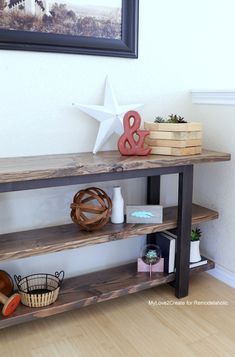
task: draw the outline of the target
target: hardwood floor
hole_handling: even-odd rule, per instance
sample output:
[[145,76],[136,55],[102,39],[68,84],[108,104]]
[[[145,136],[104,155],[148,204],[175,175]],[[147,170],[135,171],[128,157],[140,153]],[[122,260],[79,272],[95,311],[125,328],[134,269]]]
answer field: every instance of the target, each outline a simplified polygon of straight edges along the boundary
[[[138,293],[78,310],[13,327],[0,331],[0,357],[53,357],[57,356],[74,357],[133,357],[178,356],[185,357],[196,356],[231,357],[235,355],[235,289],[229,287],[205,273],[191,277],[189,298],[178,300],[174,297],[173,289],[169,286],[164,285]],[[201,302],[209,302],[212,301],[224,301],[227,305],[213,306],[197,305]],[[149,306],[149,300],[158,305],[167,301],[168,306],[161,305]]]

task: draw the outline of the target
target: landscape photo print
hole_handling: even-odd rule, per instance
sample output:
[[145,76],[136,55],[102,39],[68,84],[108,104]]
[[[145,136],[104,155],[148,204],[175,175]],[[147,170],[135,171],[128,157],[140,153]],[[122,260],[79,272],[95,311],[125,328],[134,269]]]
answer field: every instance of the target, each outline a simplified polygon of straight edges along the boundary
[[31,31],[49,33],[79,36],[99,37],[121,39],[121,14],[122,0],[73,0],[0,0],[0,8],[2,12],[0,19],[0,27],[11,30]]
[[[124,58],[126,51],[126,57],[136,57],[137,48],[138,22],[138,0],[0,0],[0,48],[35,50],[59,52],[64,52],[94,54],[121,55],[122,50]],[[133,28],[135,36],[133,38]]]

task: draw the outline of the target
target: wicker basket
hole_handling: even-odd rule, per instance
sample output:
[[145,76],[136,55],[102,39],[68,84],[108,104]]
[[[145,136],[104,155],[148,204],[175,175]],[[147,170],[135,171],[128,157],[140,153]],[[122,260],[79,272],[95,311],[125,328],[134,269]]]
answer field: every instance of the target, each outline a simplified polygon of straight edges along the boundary
[[19,276],[14,276],[19,292],[21,296],[21,302],[25,305],[31,307],[42,307],[47,306],[55,302],[58,296],[61,284],[64,278],[64,271],[59,272],[61,273],[55,272],[55,275],[47,274],[41,273],[43,274],[35,274],[22,278]]

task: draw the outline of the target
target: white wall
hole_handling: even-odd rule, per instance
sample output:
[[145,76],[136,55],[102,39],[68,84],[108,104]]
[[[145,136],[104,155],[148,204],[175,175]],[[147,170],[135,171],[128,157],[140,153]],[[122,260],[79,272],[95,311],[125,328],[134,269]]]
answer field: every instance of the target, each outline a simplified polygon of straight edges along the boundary
[[195,119],[200,118],[204,126],[204,145],[212,149],[225,152],[229,152],[233,155],[230,162],[196,166],[195,170],[194,201],[218,211],[219,213],[219,219],[208,224],[202,224],[203,236],[201,243],[201,247],[205,255],[210,257],[220,266],[232,272],[235,272],[235,262],[234,255],[235,249],[234,216],[235,202],[234,204],[235,192],[235,167],[234,163],[235,147],[234,133],[235,131],[235,124],[234,120],[235,114],[235,106],[199,105],[195,105],[193,114]]
[[[187,116],[189,112],[190,102],[186,92],[188,86],[180,81],[186,68],[179,58],[172,68],[171,49],[160,33],[169,8],[162,8],[161,24],[158,32],[156,28],[155,13],[159,11],[159,5],[153,0],[148,2],[140,1],[140,54],[138,60],[90,56],[0,51],[0,69],[1,73],[0,102],[1,112],[0,153],[1,157],[57,153],[91,151],[93,147],[98,127],[97,122],[74,107],[73,102],[102,104],[105,76],[109,75],[113,83],[119,102],[125,104],[142,102],[146,105],[142,111],[143,118],[152,119],[154,115],[180,111]],[[35,191],[2,194],[0,204],[2,213],[0,218],[1,232],[13,231],[69,222],[69,204],[78,187],[48,189]],[[12,273],[16,272],[24,274],[40,270],[52,271],[63,268],[71,275],[114,265],[134,259],[140,254],[143,239],[138,238],[82,249],[0,264],[0,268],[5,269]],[[145,185],[143,180],[137,180],[135,185],[123,183],[126,202],[140,203],[145,201]],[[112,139],[105,148],[116,148],[116,137]],[[105,183],[102,187],[111,187],[112,183]],[[172,42],[170,31],[167,39]],[[169,179],[163,184],[169,187]],[[163,73],[168,65],[168,74]],[[175,32],[175,46],[178,37]],[[170,196],[169,203],[175,198]]]
[[[98,127],[96,121],[72,106],[73,102],[101,104],[103,99],[104,80],[107,74],[110,76],[120,104],[125,104],[143,102],[145,105],[141,112],[143,119],[152,120],[155,115],[167,115],[171,113],[178,113],[190,119],[197,116],[192,106],[189,91],[192,87],[211,86],[227,86],[222,75],[218,75],[218,84],[215,78],[215,67],[210,60],[218,55],[217,63],[224,63],[224,67],[232,69],[233,58],[223,57],[217,49],[213,34],[221,20],[221,11],[226,12],[226,16],[231,16],[235,6],[232,1],[203,1],[191,2],[184,0],[172,1],[140,0],[140,25],[139,56],[137,60],[88,56],[6,51],[0,51],[0,106],[1,110],[0,121],[0,157],[58,153],[92,151]],[[0,220],[2,232],[13,231],[69,222],[69,204],[73,195],[80,187],[67,187],[25,192],[0,194],[1,215]],[[53,271],[63,267],[69,275],[117,264],[134,259],[139,253],[143,239],[139,238],[82,249],[0,264],[0,269],[5,269],[11,272],[28,273],[32,271],[45,270]],[[140,203],[144,201],[145,189],[143,180],[137,180],[136,191],[131,191],[134,185],[123,182],[126,202],[131,203],[134,199]],[[176,180],[167,177],[164,181],[162,193],[163,203],[170,204],[176,202]],[[224,18],[225,28],[221,25],[220,30],[230,36],[230,40],[223,44],[223,49],[228,49],[233,42],[233,32],[227,33],[227,22]],[[198,176],[199,182],[196,187],[199,202],[204,197],[200,188],[204,183],[202,177]],[[104,149],[115,148],[117,138],[113,137]],[[212,42],[212,51],[207,53],[208,35]],[[213,175],[209,165],[203,165],[204,170]],[[200,113],[199,119],[207,118],[207,111]],[[213,197],[208,197],[208,205],[215,201]],[[212,131],[206,126],[206,136]],[[201,28],[201,22],[210,29]],[[112,183],[106,184],[101,187],[111,187]],[[222,188],[220,186],[221,197],[224,203]],[[207,226],[210,233],[211,222]],[[231,151],[230,144],[227,150]],[[227,175],[226,180],[231,180]],[[213,17],[211,10],[213,5]]]
[[[235,171],[234,159],[235,151],[235,142],[234,138],[235,126],[235,107],[220,105],[192,105],[192,119],[203,122],[204,128],[204,146],[213,149],[231,153],[233,158],[230,162],[196,166],[195,174],[194,197],[197,202],[215,209],[219,212],[219,220],[202,225],[203,235],[201,246],[204,253],[214,259],[221,274],[226,279],[225,268],[227,272],[235,273],[235,263],[234,254],[235,250],[234,217],[234,209],[235,187],[234,183]],[[235,4],[233,0],[217,1],[209,0],[205,1],[199,0],[197,4],[193,20],[194,28],[192,35],[192,42],[194,47],[192,59],[192,75],[191,88],[196,89],[212,90],[235,89],[234,65],[235,57],[235,50],[232,44],[235,31],[234,13],[235,9]],[[231,280],[235,284],[234,275],[230,274]]]

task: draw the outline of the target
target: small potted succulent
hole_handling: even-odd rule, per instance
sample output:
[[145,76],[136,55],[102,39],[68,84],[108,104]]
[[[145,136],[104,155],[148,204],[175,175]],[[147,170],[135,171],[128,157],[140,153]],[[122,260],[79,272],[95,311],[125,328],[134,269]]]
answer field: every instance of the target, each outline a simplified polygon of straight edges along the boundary
[[143,256],[142,254],[142,259],[144,262],[146,264],[150,266],[149,273],[150,273],[150,277],[151,279],[152,271],[152,265],[154,265],[158,263],[160,261],[161,257],[161,250],[159,246],[153,245],[147,245],[144,249]]
[[199,228],[194,228],[196,229],[192,229],[191,234],[190,251],[190,263],[192,263],[197,262],[201,260],[200,249],[199,250],[200,240],[201,234],[202,234]]
[[188,122],[181,116],[176,114],[172,114],[165,118],[164,118],[160,116],[156,116],[154,120],[154,122],[146,122],[145,121],[144,126],[146,130],[155,131],[181,131],[185,132],[190,131],[201,131],[202,127],[201,123],[197,122]]
[[144,122],[144,128],[149,131],[149,136],[145,140],[146,145],[152,150],[150,154],[170,155],[174,155],[179,156],[200,154],[202,150],[202,124],[198,122],[187,122],[184,117],[176,114],[172,114],[165,118],[159,116],[155,117],[154,122]]
[[183,119],[185,118],[175,114],[172,114],[166,119],[162,118],[164,117],[157,116],[154,121],[154,123],[163,123],[178,124],[187,123],[187,121]]

